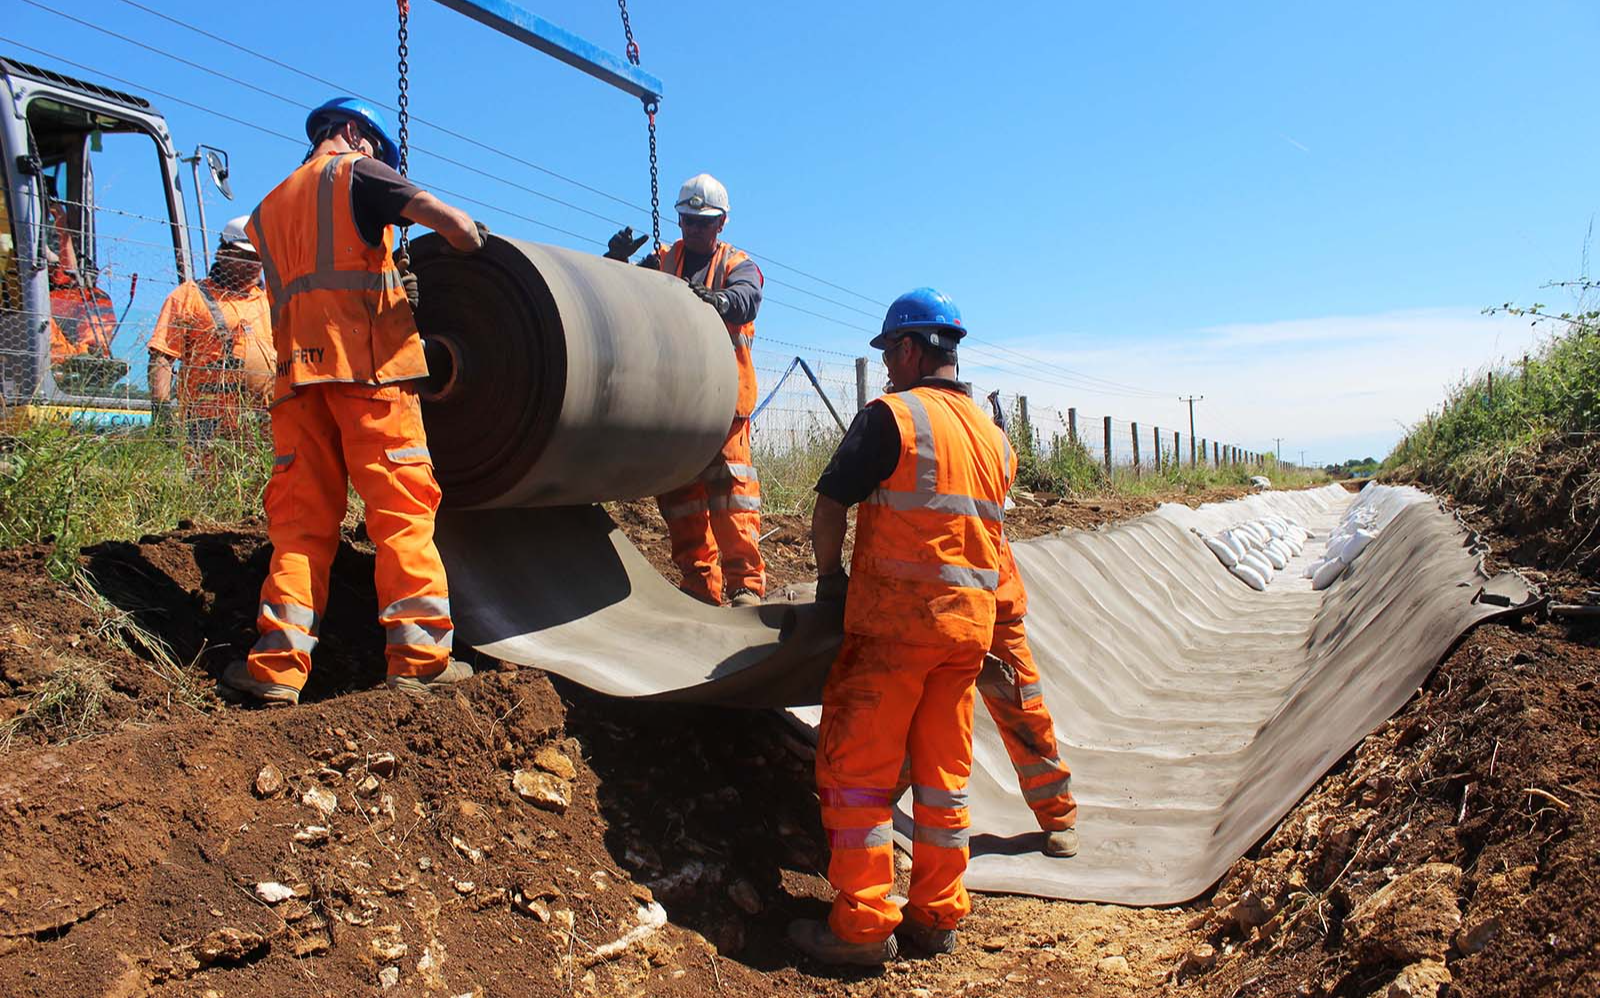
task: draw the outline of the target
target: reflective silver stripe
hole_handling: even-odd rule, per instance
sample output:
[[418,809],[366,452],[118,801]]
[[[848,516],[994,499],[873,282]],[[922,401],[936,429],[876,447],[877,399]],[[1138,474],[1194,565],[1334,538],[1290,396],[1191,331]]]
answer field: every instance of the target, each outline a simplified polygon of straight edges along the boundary
[[822,806],[848,808],[887,807],[892,805],[896,797],[892,789],[878,788],[819,788],[819,795]]
[[[212,318],[219,336],[227,338],[227,345],[231,347],[231,328],[228,324],[219,304],[200,281],[196,281],[196,287],[200,294],[204,303]],[[231,354],[231,350],[224,351],[225,356]]]
[[288,453],[290,454],[275,455],[273,463],[275,469],[287,468],[295,460],[295,452]]
[[694,500],[663,509],[663,518],[669,521],[708,511],[708,504],[706,500]]
[[830,849],[867,849],[886,846],[892,844],[892,823],[887,822],[863,828],[828,829],[827,833]]
[[285,288],[286,295],[291,298],[295,295],[312,290],[369,291],[382,291],[401,286],[398,271],[330,270],[314,272],[294,279]]
[[317,196],[317,215],[318,235],[315,268],[316,272],[328,272],[334,269],[335,248],[333,232],[333,213],[334,175],[343,156],[331,156],[320,178]]
[[318,614],[310,608],[294,604],[286,604],[263,603],[260,609],[260,615],[272,621],[292,625],[314,634],[318,631],[320,620]]
[[425,446],[414,447],[386,450],[385,455],[392,461],[399,462],[419,458],[431,460],[429,449]]
[[932,494],[937,491],[937,460],[930,417],[921,399],[911,392],[906,392],[897,396],[905,401],[912,420],[915,438],[917,491]]
[[717,495],[709,497],[707,501],[707,508],[713,510],[754,511],[761,509],[761,501],[759,496],[730,495]]
[[955,829],[930,826],[918,823],[914,827],[913,838],[915,842],[943,848],[956,849],[967,847],[971,830],[965,828]]
[[251,652],[282,651],[301,651],[309,654],[314,650],[318,642],[317,636],[293,629],[285,629],[267,632],[261,635],[253,647]]
[[946,809],[958,809],[968,807],[968,796],[966,790],[952,790],[922,785],[912,785],[914,803],[927,807]]
[[958,494],[913,491],[903,491],[878,488],[865,500],[898,511],[926,510],[954,515],[975,517],[994,522],[1004,522],[1005,516],[1003,505],[991,501]]
[[753,343],[753,334],[732,334],[732,338],[737,345],[747,348],[751,347]]
[[956,586],[994,591],[998,587],[999,570],[987,570],[949,564],[934,565],[925,563],[882,558],[872,559],[873,570],[883,575],[917,581],[940,581]]
[[1029,683],[1021,686],[1019,691],[1021,699],[1024,703],[1028,701],[1042,696],[1042,689],[1040,683]]
[[1062,795],[1070,788],[1070,776],[1064,776],[1043,785],[1024,790],[1023,795],[1025,801],[1031,803]]
[[273,320],[277,321],[277,313],[286,299],[284,295],[282,282],[276,265],[270,253],[265,237],[265,231],[261,222],[261,208],[259,204],[251,215],[251,225],[259,237],[256,241],[258,252],[262,265],[264,277],[272,304]]
[[381,611],[380,617],[387,619],[406,617],[425,617],[448,618],[450,614],[450,603],[448,597],[426,596],[415,596],[401,599],[390,604]]
[[711,481],[729,478],[741,478],[751,480],[757,480],[757,469],[752,465],[748,464],[716,462],[709,466],[701,476],[703,480]]
[[453,629],[449,627],[436,628],[409,622],[390,624],[386,629],[386,644],[391,645],[408,645],[449,649],[453,647]]
[[1014,765],[1017,775],[1024,779],[1055,773],[1062,773],[1063,765],[1059,759],[1048,759],[1038,762],[1021,765]]

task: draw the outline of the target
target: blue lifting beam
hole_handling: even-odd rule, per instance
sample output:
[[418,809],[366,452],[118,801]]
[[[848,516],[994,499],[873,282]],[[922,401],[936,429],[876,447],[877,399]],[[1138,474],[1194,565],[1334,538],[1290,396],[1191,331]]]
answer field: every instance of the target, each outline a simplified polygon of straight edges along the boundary
[[662,84],[659,79],[611,53],[506,0],[436,0],[441,4],[499,31],[516,40],[554,57],[648,103],[662,100]]

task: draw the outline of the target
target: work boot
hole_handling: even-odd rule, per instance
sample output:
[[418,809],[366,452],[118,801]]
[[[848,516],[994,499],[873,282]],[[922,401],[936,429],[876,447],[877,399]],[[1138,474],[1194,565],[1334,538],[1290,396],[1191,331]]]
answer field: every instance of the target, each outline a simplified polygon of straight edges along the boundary
[[747,588],[739,588],[732,593],[729,600],[729,606],[736,607],[760,606],[763,601],[762,597]]
[[919,923],[910,918],[904,918],[897,930],[897,934],[911,948],[923,954],[932,955],[955,952],[957,933],[955,929],[939,929]]
[[474,671],[467,663],[451,658],[444,667],[437,672],[413,676],[389,676],[386,681],[387,686],[414,696],[424,696],[430,693],[441,693],[449,691],[454,685],[472,677]]
[[893,934],[880,942],[851,943],[841,939],[823,922],[811,919],[800,919],[791,922],[788,928],[788,937],[793,944],[809,957],[824,963],[872,966],[884,964],[896,958],[899,947]]
[[1065,829],[1047,832],[1043,852],[1050,857],[1068,858],[1076,855],[1079,847],[1078,834],[1073,826]]
[[248,670],[247,661],[242,659],[231,662],[226,666],[218,680],[217,692],[220,697],[235,702],[255,701],[264,706],[290,706],[298,704],[300,691],[292,686],[274,682],[265,682],[255,679]]

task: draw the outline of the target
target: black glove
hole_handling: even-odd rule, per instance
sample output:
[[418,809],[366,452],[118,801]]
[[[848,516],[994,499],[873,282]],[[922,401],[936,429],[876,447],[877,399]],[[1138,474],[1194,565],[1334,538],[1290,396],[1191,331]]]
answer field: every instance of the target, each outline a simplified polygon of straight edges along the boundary
[[397,249],[393,255],[393,260],[400,273],[402,287],[404,288],[408,302],[414,311],[418,306],[420,298],[418,282],[415,274],[409,269],[409,256],[405,251]]
[[731,307],[731,296],[725,291],[713,291],[700,284],[690,284],[691,289],[702,300],[713,306],[720,316],[725,315]]
[[605,257],[610,259],[626,262],[649,238],[649,234],[634,236],[631,227],[624,227],[611,237]]
[[848,587],[849,577],[845,570],[841,570],[818,578],[816,586],[816,602],[821,603],[839,603],[845,601]]
[[482,220],[476,220],[475,223],[479,239],[478,251],[486,247],[490,233],[489,227]]

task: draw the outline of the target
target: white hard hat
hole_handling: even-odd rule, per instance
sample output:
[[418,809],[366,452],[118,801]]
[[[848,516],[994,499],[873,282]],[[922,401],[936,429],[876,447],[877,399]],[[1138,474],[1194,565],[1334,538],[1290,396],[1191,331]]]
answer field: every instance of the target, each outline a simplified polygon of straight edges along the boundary
[[251,242],[245,228],[251,217],[247,215],[230,219],[223,228],[220,235],[220,245],[227,246],[232,246],[250,253],[257,253],[256,249]]
[[688,179],[681,187],[675,207],[680,215],[723,216],[728,215],[730,206],[727,191],[721,183],[709,174],[702,173]]

